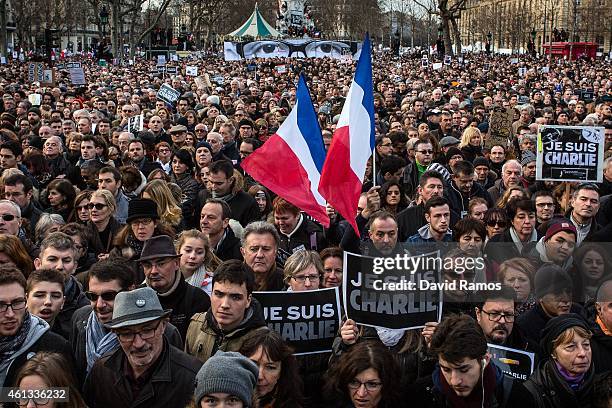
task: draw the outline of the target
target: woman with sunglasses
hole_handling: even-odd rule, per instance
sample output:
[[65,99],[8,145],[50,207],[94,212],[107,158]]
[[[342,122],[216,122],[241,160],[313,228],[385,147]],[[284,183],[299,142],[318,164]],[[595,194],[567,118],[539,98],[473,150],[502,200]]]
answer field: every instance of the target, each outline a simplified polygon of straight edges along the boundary
[[74,209],[76,213],[76,218],[74,221],[80,224],[86,224],[90,219],[89,209],[88,206],[92,191],[86,190],[79,193],[76,197],[74,201]]
[[506,212],[502,209],[498,208],[489,208],[485,214],[484,218],[484,222],[486,226],[487,232],[487,241],[495,235],[502,233],[506,228],[508,223],[507,218]]
[[114,237],[116,236],[122,225],[112,216],[116,211],[116,204],[114,196],[108,190],[97,190],[92,193],[88,207],[90,214],[90,220],[87,225],[90,233],[90,246],[98,256],[99,260],[107,257],[111,250]]
[[343,353],[336,364],[331,367],[326,374],[324,395],[327,403],[325,407],[391,408],[401,406],[399,401],[400,377],[399,369],[390,351],[381,342],[363,341],[352,346],[347,352]]

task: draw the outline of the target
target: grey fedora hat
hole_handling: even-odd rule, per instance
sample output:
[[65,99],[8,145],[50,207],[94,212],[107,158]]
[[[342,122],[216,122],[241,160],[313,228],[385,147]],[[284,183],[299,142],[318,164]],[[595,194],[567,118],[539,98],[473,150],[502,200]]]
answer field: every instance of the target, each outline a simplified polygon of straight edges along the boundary
[[140,262],[153,259],[173,257],[178,257],[182,255],[177,254],[173,241],[168,235],[160,235],[151,238],[145,241],[141,254],[141,256],[136,262]]
[[117,294],[114,302],[113,319],[104,326],[110,329],[115,329],[124,327],[137,325],[162,318],[168,316],[173,311],[163,309],[156,293],[151,287],[144,287],[143,288],[135,289],[131,291],[121,292]]

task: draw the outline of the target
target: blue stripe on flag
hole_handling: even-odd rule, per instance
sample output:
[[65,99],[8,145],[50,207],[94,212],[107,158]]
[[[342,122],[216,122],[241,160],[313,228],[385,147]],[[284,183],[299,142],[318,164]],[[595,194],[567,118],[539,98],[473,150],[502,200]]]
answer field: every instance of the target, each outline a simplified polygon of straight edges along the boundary
[[313,160],[319,172],[323,171],[322,170],[326,155],[320,127],[317,118],[304,76],[301,73],[296,93],[297,103],[297,125],[308,146]]

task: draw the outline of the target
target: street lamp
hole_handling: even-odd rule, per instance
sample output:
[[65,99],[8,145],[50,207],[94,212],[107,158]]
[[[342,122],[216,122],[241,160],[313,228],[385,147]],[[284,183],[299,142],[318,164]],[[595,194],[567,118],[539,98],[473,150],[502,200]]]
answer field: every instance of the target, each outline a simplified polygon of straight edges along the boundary
[[109,13],[107,7],[103,5],[100,11],[99,18],[100,16],[100,20],[102,27],[102,33],[103,39],[106,35],[105,28],[108,23]]

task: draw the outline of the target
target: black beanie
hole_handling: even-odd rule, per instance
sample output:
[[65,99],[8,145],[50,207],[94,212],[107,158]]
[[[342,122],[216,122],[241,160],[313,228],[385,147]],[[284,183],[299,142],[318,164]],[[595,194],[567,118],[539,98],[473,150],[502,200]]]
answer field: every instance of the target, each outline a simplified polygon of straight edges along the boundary
[[541,350],[543,351],[542,356],[543,360],[549,359],[553,351],[553,341],[566,330],[572,327],[580,327],[589,332],[590,332],[589,325],[583,317],[575,313],[569,313],[554,317],[547,322],[541,333],[542,337],[540,343]]
[[490,166],[489,162],[485,157],[479,156],[473,160],[473,164],[474,168],[478,167],[479,166],[485,166],[488,168],[490,168]]
[[457,155],[461,155],[463,158],[463,152],[459,149],[455,147],[452,147],[448,149],[445,155],[448,162],[453,156]]

